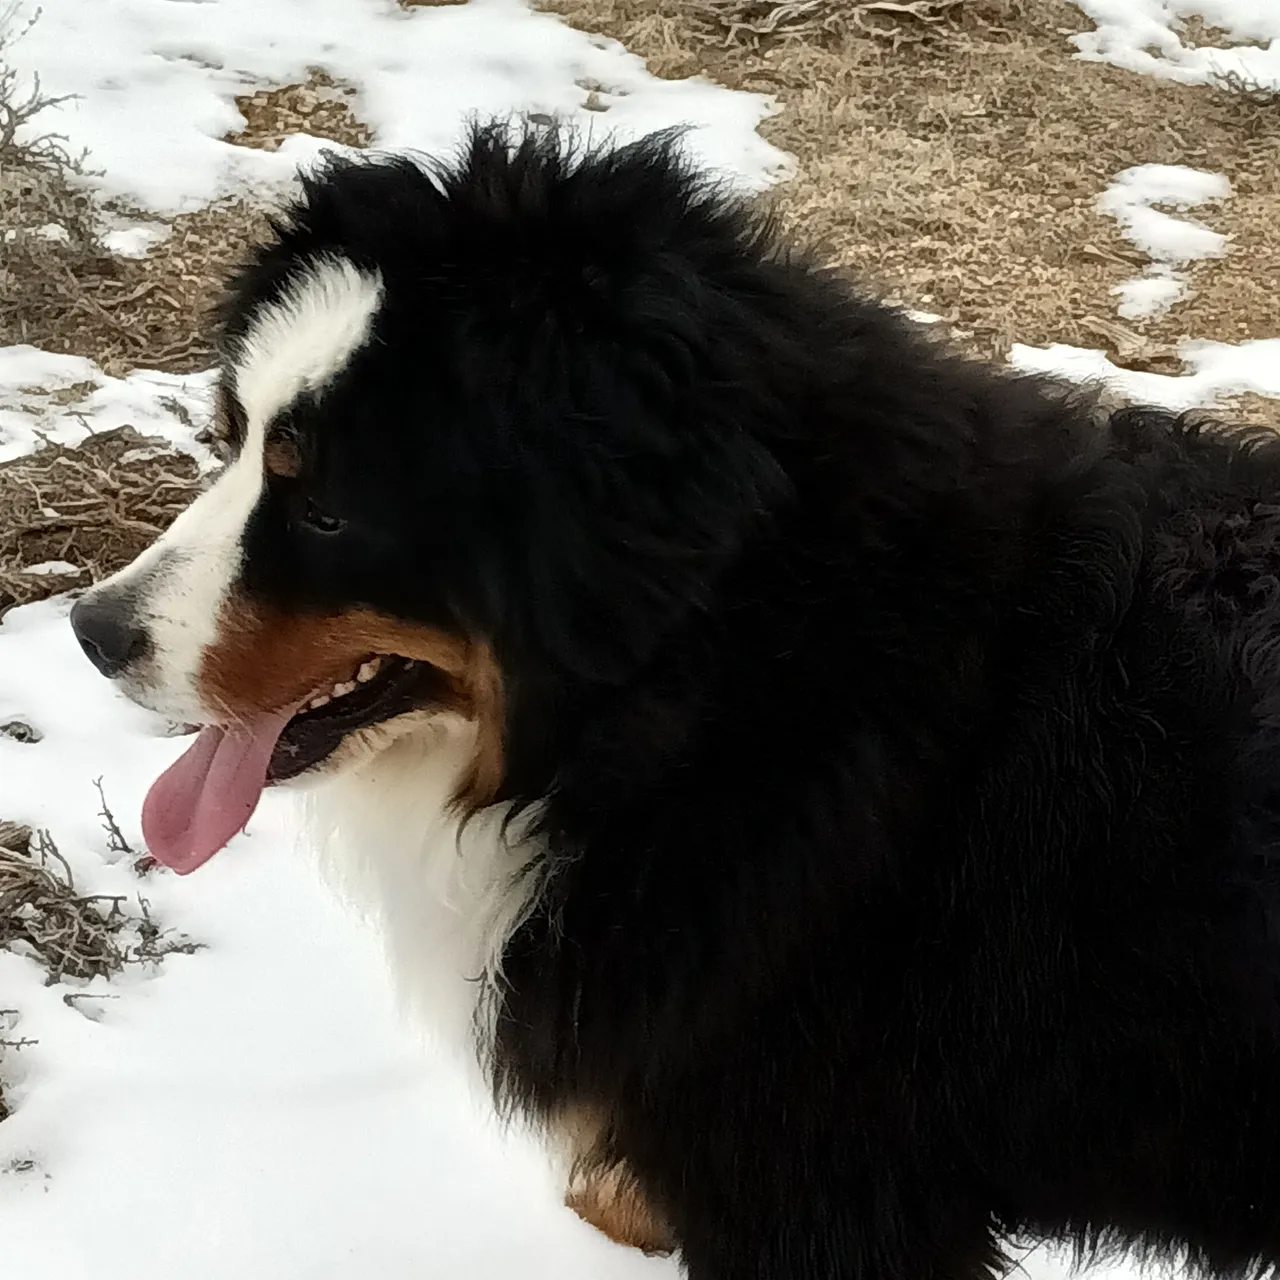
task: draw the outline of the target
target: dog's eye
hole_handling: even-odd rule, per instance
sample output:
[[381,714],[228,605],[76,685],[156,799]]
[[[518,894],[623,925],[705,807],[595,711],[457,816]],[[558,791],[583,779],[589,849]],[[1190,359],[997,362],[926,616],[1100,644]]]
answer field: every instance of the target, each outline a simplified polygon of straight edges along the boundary
[[320,509],[314,502],[308,499],[303,512],[302,521],[308,527],[318,532],[326,534],[334,534],[340,532],[345,525],[345,521],[329,514]]

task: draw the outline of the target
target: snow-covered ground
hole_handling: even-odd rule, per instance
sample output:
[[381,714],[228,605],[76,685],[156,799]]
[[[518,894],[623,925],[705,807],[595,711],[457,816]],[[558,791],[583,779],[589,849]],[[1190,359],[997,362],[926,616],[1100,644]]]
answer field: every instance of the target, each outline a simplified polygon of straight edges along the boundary
[[1223,201],[1231,195],[1230,183],[1221,175],[1179,166],[1148,164],[1124,170],[1098,200],[1097,208],[1117,220],[1122,234],[1138,249],[1152,258],[1152,264],[1138,277],[1122,284],[1112,291],[1120,298],[1119,314],[1128,320],[1156,316],[1187,296],[1189,287],[1178,268],[1196,260],[1223,256],[1227,248],[1227,237],[1199,223],[1165,212],[1156,206],[1163,204],[1182,210]]
[[207,420],[211,400],[213,370],[189,376],[141,369],[123,378],[109,377],[87,358],[43,351],[30,346],[0,347],[0,463],[25,455],[47,440],[70,446],[82,443],[88,435],[131,424],[140,434],[163,437],[176,447],[203,456],[194,442],[191,422]]
[[552,115],[574,122],[587,137],[633,136],[676,124],[694,125],[688,144],[699,161],[759,188],[787,172],[789,159],[756,135],[755,126],[773,107],[764,95],[729,93],[697,80],[658,80],[616,42],[581,33],[517,0],[472,0],[463,6],[399,8],[393,0],[69,0],[18,0],[17,19],[40,9],[40,19],[10,53],[16,68],[39,78],[49,96],[76,95],[41,118],[41,127],[65,134],[71,150],[87,149],[101,172],[100,190],[160,214],[188,210],[250,186],[281,186],[331,142],[297,134],[275,153],[233,145],[220,138],[244,126],[233,99],[262,87],[302,82],[313,67],[358,87],[353,109],[373,129],[378,147],[442,153],[457,145],[469,116]]
[[[375,941],[321,889],[306,851],[296,846],[286,801],[268,796],[246,834],[195,878],[134,874],[132,858],[109,850],[95,778],[134,847],[143,792],[179,749],[160,723],[114,694],[79,655],[66,622],[66,600],[11,611],[0,627],[0,724],[19,718],[41,732],[37,743],[0,735],[0,817],[49,828],[84,891],[146,898],[154,920],[202,945],[109,983],[46,986],[33,959],[0,951],[0,1041],[13,1041],[0,1066],[14,1114],[0,1125],[0,1246],[5,1274],[35,1280],[251,1279],[611,1280],[676,1275],[675,1266],[612,1247],[559,1206],[559,1191],[534,1144],[499,1132],[482,1105],[398,1016]],[[45,123],[91,151],[100,191],[160,217],[254,185],[282,185],[322,144],[300,136],[273,155],[219,140],[240,125],[234,95],[302,79],[315,66],[357,86],[356,109],[384,147],[448,151],[471,115],[560,114],[583,132],[631,134],[685,122],[693,155],[751,189],[785,178],[790,162],[755,133],[771,102],[699,82],[660,82],[620,46],[576,32],[516,0],[400,10],[388,0],[42,0],[44,15],[12,55],[52,93],[81,94]],[[192,430],[207,416],[209,377],[140,372],[114,380],[79,358],[14,347],[0,352],[0,461],[34,448],[42,435],[68,442],[127,421],[198,453]],[[1077,41],[1081,54],[1160,75],[1206,79],[1206,60],[1178,42],[1172,18],[1194,10],[1245,39],[1274,38],[1275,48],[1214,51],[1219,60],[1280,82],[1280,4],[1221,0],[1080,0],[1100,30]],[[1102,203],[1161,268],[1120,304],[1176,303],[1177,266],[1199,253],[1230,251],[1211,232],[1154,210],[1228,198],[1221,178],[1147,167],[1121,175]],[[1189,344],[1186,378],[1126,373],[1092,351],[1015,348],[1016,363],[1110,380],[1135,395],[1183,407],[1245,389],[1280,397],[1280,338],[1239,345]],[[1025,1264],[1036,1277],[1063,1270],[1043,1252]]]
[[[1073,0],[1094,23],[1097,29],[1072,38],[1082,57],[1182,83],[1204,84],[1236,76],[1244,82],[1261,86],[1280,84],[1280,5],[1273,0]],[[1224,47],[1197,44],[1184,38],[1179,19],[1198,18],[1207,26],[1218,28],[1225,34]]]

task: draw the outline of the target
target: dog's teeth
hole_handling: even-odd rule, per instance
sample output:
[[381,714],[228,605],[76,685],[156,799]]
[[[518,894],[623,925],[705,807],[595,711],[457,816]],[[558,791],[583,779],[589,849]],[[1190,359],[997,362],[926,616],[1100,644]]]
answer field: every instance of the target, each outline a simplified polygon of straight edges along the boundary
[[376,674],[380,665],[380,659],[375,659],[365,662],[358,670],[356,678],[358,682],[366,682],[372,679]]
[[331,701],[331,696],[327,695],[321,695],[313,699],[307,704],[309,709],[318,709],[326,705]]
[[350,681],[333,685],[332,695],[335,697],[345,696],[355,690],[356,686],[356,682]]

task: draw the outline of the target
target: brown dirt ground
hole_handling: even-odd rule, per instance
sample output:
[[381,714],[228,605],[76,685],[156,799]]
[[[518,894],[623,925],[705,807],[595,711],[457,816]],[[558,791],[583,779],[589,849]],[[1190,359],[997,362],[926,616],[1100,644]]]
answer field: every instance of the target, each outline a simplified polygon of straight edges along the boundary
[[[784,109],[761,132],[799,160],[799,174],[776,195],[783,218],[796,237],[823,244],[832,259],[853,269],[876,291],[947,318],[970,350],[1002,360],[1012,341],[1099,346],[1128,367],[1177,372],[1177,340],[1188,335],[1231,342],[1280,333],[1280,235],[1280,110],[1209,89],[1183,86],[1072,59],[1067,36],[1088,26],[1066,0],[968,0],[924,40],[898,43],[854,28],[821,38],[725,42],[698,20],[716,0],[683,0],[657,9],[651,0],[542,0],[575,26],[618,38],[662,76],[708,75],[724,84],[775,94]],[[1119,322],[1110,290],[1139,272],[1145,261],[1094,208],[1096,198],[1120,170],[1142,163],[1188,164],[1226,173],[1237,194],[1198,216],[1233,240],[1228,257],[1191,267],[1194,296],[1151,322]],[[1248,414],[1280,424],[1275,402],[1255,401]]]
[[[762,131],[799,160],[799,175],[774,195],[789,230],[860,274],[875,292],[945,317],[970,350],[1003,360],[1012,341],[1103,346],[1120,364],[1175,373],[1177,342],[1184,335],[1232,341],[1280,332],[1274,284],[1280,268],[1280,109],[1213,90],[1181,86],[1071,59],[1066,35],[1087,25],[1066,0],[926,0],[942,21],[930,27],[884,13],[859,27],[846,0],[801,0],[804,37],[730,30],[726,15],[743,14],[765,28],[777,5],[753,0],[543,0],[577,27],[617,37],[662,76],[708,75],[724,84],[775,94],[783,109]],[[85,300],[46,331],[27,329],[22,339],[95,357],[114,373],[138,364],[180,371],[203,367],[210,357],[204,313],[220,279],[261,229],[261,212],[237,202],[174,220],[172,236],[142,262],[114,259],[84,275]],[[1119,169],[1149,161],[1201,165],[1227,174],[1237,194],[1198,216],[1233,239],[1228,257],[1191,267],[1192,297],[1150,322],[1119,321],[1110,291],[1146,264],[1093,204]],[[248,124],[232,141],[271,148],[295,128],[357,146],[372,139],[355,112],[353,90],[314,72],[306,84],[258,92],[239,101]],[[1256,401],[1247,414],[1280,423],[1272,402]]]
[[[265,228],[263,209],[237,199],[171,220],[169,236],[144,259],[98,257],[82,263],[64,306],[29,312],[21,329],[11,334],[0,330],[0,343],[22,341],[95,359],[106,372],[117,376],[137,366],[184,373],[208,367],[212,356],[207,315],[221,282]],[[236,100],[247,124],[227,141],[274,151],[289,133],[304,131],[346,145],[364,147],[372,141],[372,132],[354,113],[355,90],[314,69],[304,84],[262,90]]]

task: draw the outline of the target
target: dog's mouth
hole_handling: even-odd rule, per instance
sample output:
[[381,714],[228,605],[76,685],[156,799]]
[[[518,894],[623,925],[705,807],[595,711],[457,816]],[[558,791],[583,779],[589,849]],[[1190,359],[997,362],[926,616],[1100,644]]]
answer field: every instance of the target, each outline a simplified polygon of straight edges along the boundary
[[363,661],[347,680],[313,692],[307,698],[281,710],[260,713],[233,723],[200,727],[193,745],[156,780],[145,799],[142,816],[143,833],[153,857],[183,875],[203,865],[246,825],[267,786],[292,779],[322,764],[354,733],[416,709],[449,703],[450,677],[428,663],[394,656],[376,656]]
[[392,656],[377,656],[363,662],[350,678],[314,695],[286,721],[269,759],[266,779],[268,784],[288,781],[324,762],[353,733],[433,703],[443,703],[447,694],[448,676],[424,662]]

